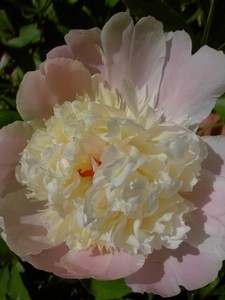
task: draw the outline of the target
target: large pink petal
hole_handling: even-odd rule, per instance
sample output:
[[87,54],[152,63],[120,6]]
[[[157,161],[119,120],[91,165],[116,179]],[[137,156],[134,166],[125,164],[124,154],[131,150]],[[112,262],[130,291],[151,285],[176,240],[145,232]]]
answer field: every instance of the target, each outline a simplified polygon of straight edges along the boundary
[[137,85],[140,89],[143,85],[148,84],[148,90],[150,95],[154,95],[158,90],[159,83],[161,78],[162,69],[165,57],[165,53],[166,47],[162,24],[151,17],[142,18],[134,27],[132,18],[127,13],[118,13],[110,19],[102,29],[102,42],[104,63],[107,71],[107,79],[110,84],[115,87],[120,87],[122,80],[130,80],[136,87]]
[[127,254],[123,252],[107,253],[101,254],[96,248],[78,252],[71,251],[66,254],[61,260],[62,265],[66,267],[70,271],[78,273],[87,278],[93,277],[97,279],[112,280],[125,277],[133,273],[142,267],[146,258],[142,255],[133,255]]
[[24,122],[16,121],[14,123],[4,127],[0,131],[0,155],[1,159],[0,166],[0,196],[2,196],[8,192],[21,188],[21,185],[17,181],[15,177],[15,169],[19,162],[20,158],[19,154],[20,154],[27,144],[27,142],[31,135],[31,129]]
[[149,257],[142,269],[125,279],[128,286],[131,287],[134,292],[151,292],[166,297],[174,296],[180,292],[179,286],[183,286],[190,291],[204,286],[216,278],[218,271],[222,265],[221,261],[205,253],[201,252],[197,249],[184,242],[175,250],[163,249],[152,253]]
[[104,71],[101,53],[101,30],[97,28],[93,28],[88,30],[72,30],[65,36],[65,40],[67,44],[72,51],[75,59],[81,61],[89,70],[93,74],[97,73],[101,73],[104,79]]
[[47,85],[45,77],[40,71],[32,71],[34,72],[29,72],[25,74],[23,79],[20,85],[17,95],[17,107],[18,111],[24,120],[41,119],[43,118],[48,119],[52,114],[53,110],[53,106],[58,102],[57,95],[54,95]]
[[41,220],[41,210],[45,209],[45,201],[36,201],[32,199],[27,199],[26,195],[26,191],[24,189],[16,192],[8,193],[4,198],[0,198],[0,216],[2,216],[4,233],[4,237],[9,247],[19,256],[24,256],[30,254],[30,253],[35,254],[40,253],[44,249],[48,249],[51,245],[47,237],[47,231],[46,226]]
[[84,278],[78,274],[74,272],[70,272],[64,267],[59,263],[61,258],[68,252],[68,247],[64,244],[62,244],[57,246],[44,250],[40,253],[36,255],[28,255],[22,258],[23,260],[28,262],[38,269],[40,269],[45,271],[54,273],[59,276],[65,278],[75,278],[77,279]]
[[203,168],[210,171],[211,172],[216,175],[221,175],[225,176],[225,137],[223,136],[204,136],[206,137],[202,137],[203,141],[205,142],[207,146],[208,154],[207,158],[203,161],[202,168]]
[[193,216],[189,223],[192,229],[189,233],[187,242],[196,247],[202,251],[221,261],[225,259],[225,201],[224,197],[225,193],[225,177],[215,176],[209,173],[204,172],[201,177],[201,179],[188,199],[193,202],[197,209],[193,212]]
[[178,32],[180,31],[174,33],[167,43],[167,52],[168,60],[166,64],[164,73],[160,89],[160,93],[158,101],[158,107],[164,108],[164,112],[167,119],[176,120],[186,114],[189,118],[189,124],[200,123],[211,111],[217,98],[225,89],[225,57],[223,53],[212,49],[207,46],[203,46],[199,51],[192,56],[191,53],[191,41],[189,36],[184,32]]
[[57,58],[53,59],[49,59],[45,62],[41,71],[28,72],[24,77],[19,89],[17,96],[17,104],[18,110],[24,120],[27,120],[49,118],[53,112],[53,108],[56,103],[60,104],[66,101],[71,101],[75,100],[77,95],[81,95],[88,94],[92,96],[91,76],[88,70],[80,62],[67,58]]

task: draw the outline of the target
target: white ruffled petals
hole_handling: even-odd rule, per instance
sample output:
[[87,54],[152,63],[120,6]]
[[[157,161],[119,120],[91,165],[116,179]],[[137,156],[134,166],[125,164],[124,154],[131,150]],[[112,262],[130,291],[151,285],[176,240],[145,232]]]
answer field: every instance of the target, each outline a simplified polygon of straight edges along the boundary
[[[183,194],[191,191],[197,182],[202,161],[207,156],[207,152],[199,137],[185,127],[164,121],[162,110],[153,108],[145,87],[140,90],[133,87],[129,82],[125,82],[121,94],[110,88],[96,76],[92,77],[95,102],[87,96],[75,98],[73,102],[68,102],[54,107],[54,115],[45,122],[45,127],[36,129],[31,139],[21,155],[20,164],[17,168],[17,178],[27,189],[27,195],[40,200],[47,199],[48,204],[42,215],[43,220],[49,224],[48,236],[55,245],[60,243],[65,242],[70,249],[78,251],[97,246],[100,251],[110,251],[121,249],[127,253],[148,255],[155,249],[160,249],[164,247],[175,249],[185,240],[190,227],[186,225],[186,219],[195,208],[193,204],[185,199]],[[144,102],[149,104],[144,110]]]

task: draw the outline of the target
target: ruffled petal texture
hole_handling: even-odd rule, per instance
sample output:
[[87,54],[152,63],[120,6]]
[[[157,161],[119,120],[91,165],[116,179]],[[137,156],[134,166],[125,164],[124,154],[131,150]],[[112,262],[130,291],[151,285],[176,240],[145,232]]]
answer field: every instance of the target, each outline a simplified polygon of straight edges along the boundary
[[225,192],[224,177],[216,177],[207,172],[202,174],[201,180],[196,186],[192,194],[187,198],[197,205],[189,223],[190,227],[195,229],[189,232],[186,242],[183,242],[178,249],[171,251],[164,249],[157,251],[150,255],[143,268],[137,272],[126,278],[126,283],[136,292],[150,292],[158,294],[165,297],[172,297],[180,292],[180,285],[189,290],[197,289],[206,285],[215,279],[218,275],[218,271],[222,266],[222,262],[225,258],[225,208],[223,196]]

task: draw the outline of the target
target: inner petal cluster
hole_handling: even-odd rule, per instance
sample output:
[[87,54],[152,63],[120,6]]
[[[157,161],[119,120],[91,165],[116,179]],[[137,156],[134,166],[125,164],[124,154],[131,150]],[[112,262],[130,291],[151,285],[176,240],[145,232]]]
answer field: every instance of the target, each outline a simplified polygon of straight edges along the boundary
[[183,126],[163,121],[160,114],[155,110],[149,107],[149,120],[145,114],[144,119],[136,118],[119,94],[102,86],[99,94],[93,102],[88,96],[69,102],[54,107],[54,115],[46,121],[44,126],[35,130],[31,139],[21,155],[20,164],[17,168],[16,174],[18,181],[27,188],[27,197],[39,199],[46,202],[46,208],[43,212],[43,220],[49,224],[48,236],[55,245],[65,241],[69,248],[78,251],[97,246],[102,251],[106,250],[121,249],[128,253],[135,253],[150,254],[155,249],[159,249],[163,246],[175,250],[185,238],[189,230],[188,219],[194,209],[194,205],[185,199],[185,194],[191,192],[198,179],[201,163],[207,154],[202,142],[195,134]]

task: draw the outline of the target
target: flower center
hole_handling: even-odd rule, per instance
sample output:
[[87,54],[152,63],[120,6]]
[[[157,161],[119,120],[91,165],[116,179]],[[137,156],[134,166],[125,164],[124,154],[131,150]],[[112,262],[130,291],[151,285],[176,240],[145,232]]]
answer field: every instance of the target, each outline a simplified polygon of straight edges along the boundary
[[78,174],[82,177],[93,177],[95,173],[97,167],[101,165],[101,161],[93,157],[91,157],[92,167],[91,169],[85,170],[79,169],[77,170]]
[[100,249],[121,249],[129,253],[138,253],[149,254],[155,249],[159,249],[163,246],[174,250],[186,238],[186,234],[190,230],[186,218],[194,209],[193,204],[186,200],[184,195],[192,190],[198,179],[202,161],[206,156],[206,151],[200,139],[192,132],[182,126],[170,123],[163,123],[160,116],[154,109],[148,108],[150,114],[148,118],[144,116],[145,120],[136,119],[125,103],[120,107],[120,99],[116,97],[116,93],[105,89],[98,95],[93,103],[87,96],[82,101],[78,100],[55,106],[53,116],[45,123],[45,127],[37,129],[22,154],[20,163],[16,173],[18,180],[27,187],[28,192],[27,196],[41,200],[46,201],[46,209],[43,213],[43,220],[49,223],[48,236],[56,245],[65,241],[69,248],[79,251],[96,246]]

